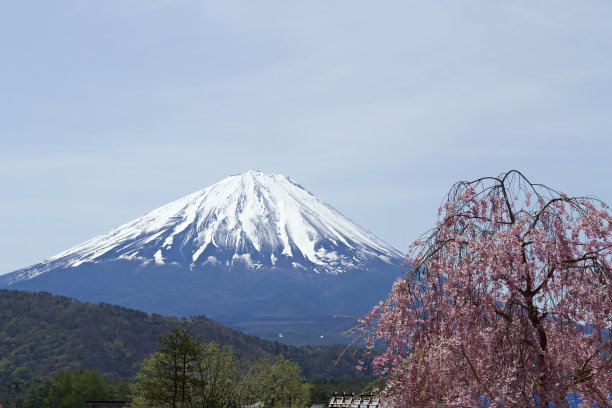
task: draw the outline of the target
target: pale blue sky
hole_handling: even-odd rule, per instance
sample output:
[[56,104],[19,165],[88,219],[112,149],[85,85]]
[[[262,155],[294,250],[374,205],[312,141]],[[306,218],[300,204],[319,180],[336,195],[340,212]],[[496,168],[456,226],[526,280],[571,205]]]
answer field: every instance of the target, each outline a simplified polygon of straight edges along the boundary
[[231,1],[213,2],[182,0],[19,0],[0,5],[0,226],[0,274],[32,264],[230,175],[252,169],[289,175],[324,201],[401,250],[433,224],[440,200],[455,181],[520,169],[530,178],[575,195],[593,194],[612,204],[612,159],[612,2],[606,1],[343,1]]

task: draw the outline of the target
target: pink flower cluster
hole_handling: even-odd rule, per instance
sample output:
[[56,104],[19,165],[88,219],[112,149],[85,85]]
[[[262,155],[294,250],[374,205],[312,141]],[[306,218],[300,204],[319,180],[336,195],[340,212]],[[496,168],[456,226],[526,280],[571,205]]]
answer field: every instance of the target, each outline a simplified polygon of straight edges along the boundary
[[594,199],[572,198],[541,185],[531,184],[520,172],[512,171],[499,176],[455,184],[442,208],[436,228],[428,235],[414,242],[407,256],[411,269],[407,279],[396,282],[387,300],[380,303],[361,323],[371,349],[382,342],[385,351],[373,361],[375,372],[386,378],[385,396],[394,407],[493,406],[514,407],[544,406],[569,407],[568,395],[578,396],[584,406],[611,406],[612,376],[612,217],[607,206]]

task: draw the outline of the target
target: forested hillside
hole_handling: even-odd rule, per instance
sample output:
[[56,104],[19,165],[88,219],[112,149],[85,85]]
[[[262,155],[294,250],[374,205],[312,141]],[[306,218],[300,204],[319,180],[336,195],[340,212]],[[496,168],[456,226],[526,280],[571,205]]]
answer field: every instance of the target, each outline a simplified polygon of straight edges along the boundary
[[[107,304],[88,304],[68,298],[44,293],[0,290],[0,383],[43,377],[55,374],[61,369],[74,369],[78,368],[95,369],[112,378],[129,378],[135,375],[142,360],[155,351],[158,345],[158,336],[168,334],[182,319],[143,312]],[[359,359],[363,357],[359,350],[348,350],[342,354],[346,346],[309,346],[297,347],[263,340],[225,327],[203,316],[187,319],[189,330],[203,343],[213,341],[223,345],[232,345],[240,358],[256,359],[265,355],[281,355],[300,364],[306,378],[310,380],[334,379],[352,379],[360,376],[355,368]],[[343,357],[335,364],[341,353]]]

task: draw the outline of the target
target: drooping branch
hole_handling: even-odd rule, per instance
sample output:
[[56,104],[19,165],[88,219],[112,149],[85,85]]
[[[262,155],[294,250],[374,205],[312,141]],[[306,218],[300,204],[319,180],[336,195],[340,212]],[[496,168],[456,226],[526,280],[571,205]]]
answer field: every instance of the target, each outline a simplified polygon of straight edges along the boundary
[[[595,199],[570,197],[543,185],[530,182],[522,173],[513,170],[499,176],[459,182],[452,187],[439,212],[439,221],[434,229],[412,245],[408,257],[411,270],[401,285],[397,285],[387,301],[370,323],[381,322],[373,336],[385,340],[390,348],[377,361],[378,367],[390,374],[389,393],[397,396],[403,405],[418,406],[422,400],[416,385],[437,378],[431,370],[439,365],[429,343],[433,339],[452,338],[450,365],[435,373],[451,392],[436,394],[435,387],[426,387],[429,401],[446,401],[447,395],[458,405],[476,405],[482,396],[508,406],[532,406],[534,395],[542,401],[564,401],[568,392],[578,393],[585,401],[602,403],[601,397],[612,387],[612,350],[601,342],[607,337],[601,330],[609,330],[612,293],[608,286],[612,281],[612,216],[604,204]],[[419,355],[417,368],[411,357]],[[452,357],[464,359],[452,364]],[[460,379],[475,378],[471,383]],[[402,367],[392,371],[388,367]],[[575,369],[585,364],[582,371]]]

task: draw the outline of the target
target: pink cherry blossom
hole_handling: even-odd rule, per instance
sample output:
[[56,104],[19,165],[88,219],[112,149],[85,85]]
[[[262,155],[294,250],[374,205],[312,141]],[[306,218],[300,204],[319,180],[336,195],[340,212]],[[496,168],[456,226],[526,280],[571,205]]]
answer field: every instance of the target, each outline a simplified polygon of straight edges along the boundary
[[407,277],[395,283],[388,298],[375,307],[360,325],[370,349],[383,345],[383,352],[373,359],[373,370],[387,380],[383,394],[394,407],[418,407],[479,406],[483,403],[502,407],[569,406],[568,395],[578,395],[584,406],[612,406],[612,344],[610,338],[612,327],[612,217],[607,206],[595,199],[571,197],[541,185],[530,183],[518,170],[495,176],[455,184],[439,211],[439,219],[434,229],[411,246],[406,259],[411,268]]

